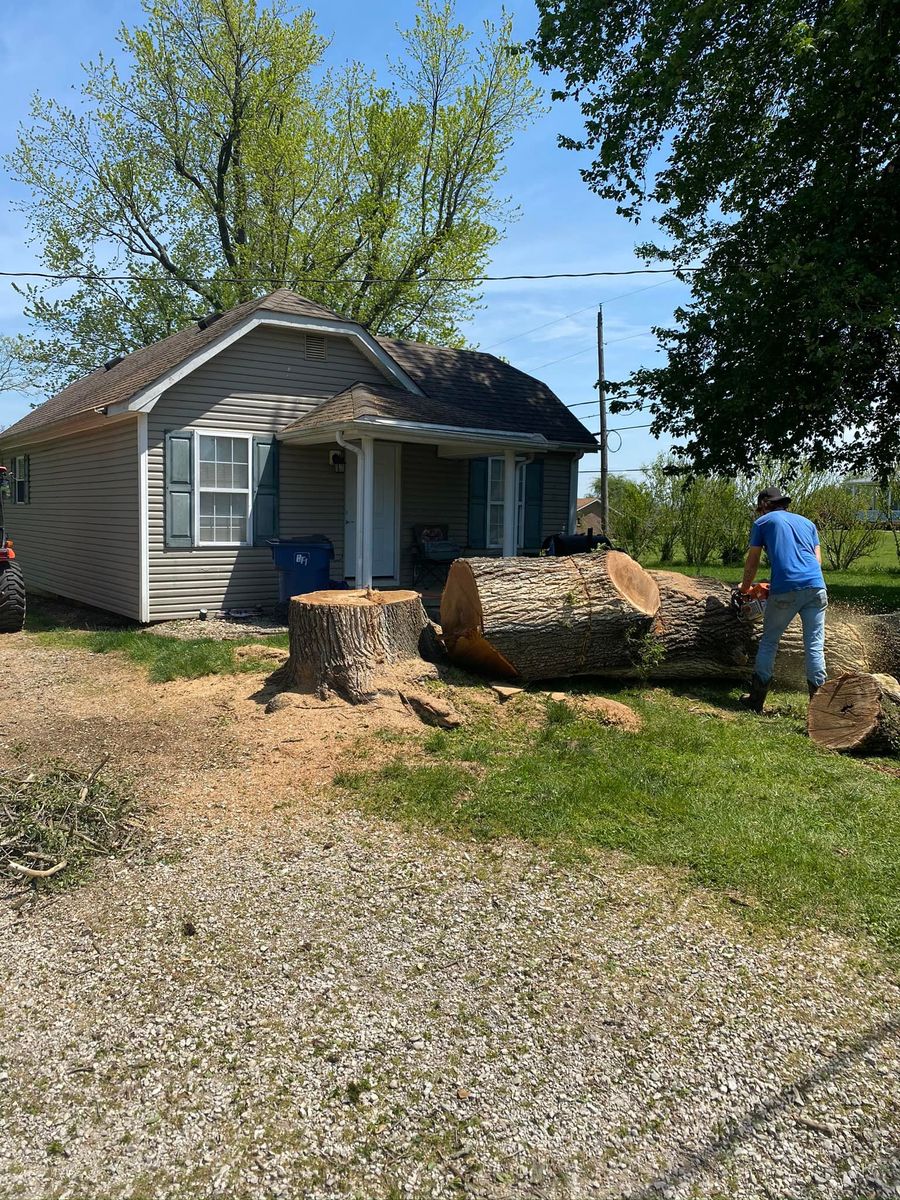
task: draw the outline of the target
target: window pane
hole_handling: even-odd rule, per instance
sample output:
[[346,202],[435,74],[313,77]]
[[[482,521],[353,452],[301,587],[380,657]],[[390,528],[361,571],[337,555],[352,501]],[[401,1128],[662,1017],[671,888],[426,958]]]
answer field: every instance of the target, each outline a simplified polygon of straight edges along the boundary
[[502,503],[504,498],[504,468],[505,464],[503,459],[489,459],[489,501]]
[[218,543],[243,542],[247,541],[247,496],[240,493],[215,493],[207,492],[200,495],[200,540]]
[[489,504],[488,523],[488,545],[493,546],[498,546],[502,545],[503,537],[503,505]]
[[199,443],[200,475],[200,487],[214,487],[224,489],[248,487],[249,475],[249,448],[247,440],[243,438],[234,438],[211,435],[201,435]]

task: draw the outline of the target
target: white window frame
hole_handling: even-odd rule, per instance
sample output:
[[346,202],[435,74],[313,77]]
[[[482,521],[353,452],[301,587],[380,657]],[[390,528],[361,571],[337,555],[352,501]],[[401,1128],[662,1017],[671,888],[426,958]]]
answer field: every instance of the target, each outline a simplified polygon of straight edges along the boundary
[[[492,507],[498,508],[502,515],[504,508],[504,501],[491,501],[491,475],[494,464],[505,464],[504,456],[492,456],[487,459],[488,468],[486,488],[485,545],[487,549],[502,549],[502,542],[490,542],[490,535],[491,523],[490,519]],[[516,464],[517,480],[516,484],[517,492],[517,547],[524,545],[525,493],[525,461],[517,459]],[[501,518],[501,531],[504,524]]]
[[[28,454],[14,455],[12,462],[13,471],[12,492],[12,501],[14,505],[26,505],[30,503],[30,466]],[[18,489],[20,483],[24,484],[24,498],[19,500]]]
[[[194,527],[194,543],[196,547],[229,548],[249,547],[253,545],[253,433],[224,429],[201,428],[194,430],[194,509],[193,513]],[[226,488],[200,487],[200,439],[205,436],[229,438],[235,440],[245,440],[247,444],[248,481],[246,489],[232,487]],[[222,542],[218,541],[203,541],[200,537],[200,498],[202,492],[210,493],[233,494],[246,492],[247,500],[247,536],[245,541]]]

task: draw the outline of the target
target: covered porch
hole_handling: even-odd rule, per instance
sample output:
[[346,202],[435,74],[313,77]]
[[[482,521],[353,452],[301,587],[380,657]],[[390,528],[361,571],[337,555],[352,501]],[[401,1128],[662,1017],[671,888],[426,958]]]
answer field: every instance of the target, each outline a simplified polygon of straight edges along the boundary
[[541,541],[552,533],[574,531],[578,464],[583,448],[552,443],[540,434],[510,430],[478,429],[417,418],[404,411],[412,397],[389,388],[377,390],[358,384],[285,427],[277,436],[283,448],[283,469],[292,453],[318,450],[316,458],[327,456],[331,474],[342,477],[344,518],[340,550],[343,577],[357,587],[417,587],[428,605],[440,596],[440,580],[415,577],[413,529],[417,526],[445,526],[448,539],[466,554],[498,554],[505,557],[538,552]]

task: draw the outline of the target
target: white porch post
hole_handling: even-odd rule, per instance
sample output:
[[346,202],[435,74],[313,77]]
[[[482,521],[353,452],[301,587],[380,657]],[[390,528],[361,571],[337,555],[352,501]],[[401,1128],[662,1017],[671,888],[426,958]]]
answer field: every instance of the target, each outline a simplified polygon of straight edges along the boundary
[[374,442],[373,437],[363,436],[361,440],[361,454],[357,482],[357,540],[356,553],[357,565],[356,584],[357,588],[368,588],[372,587],[374,526],[374,479],[375,475]]
[[516,454],[515,450],[505,449],[504,454],[504,513],[502,557],[514,557],[517,553],[517,485]]

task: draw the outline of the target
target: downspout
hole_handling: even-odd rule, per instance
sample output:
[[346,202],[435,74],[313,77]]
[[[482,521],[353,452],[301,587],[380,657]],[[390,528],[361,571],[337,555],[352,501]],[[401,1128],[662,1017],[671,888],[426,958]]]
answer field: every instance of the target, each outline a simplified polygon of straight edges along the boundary
[[364,475],[365,467],[363,450],[345,439],[343,431],[338,430],[335,435],[336,441],[341,448],[354,454],[357,463],[356,482],[356,516],[354,580],[357,588],[369,586],[363,582],[364,568],[363,539],[364,511]]

